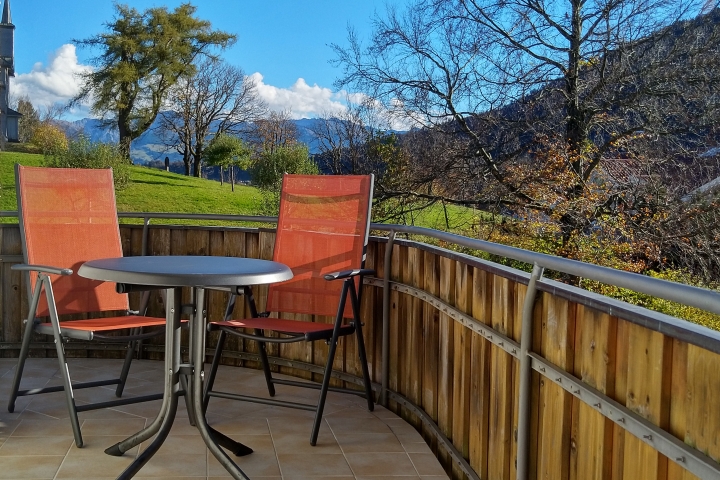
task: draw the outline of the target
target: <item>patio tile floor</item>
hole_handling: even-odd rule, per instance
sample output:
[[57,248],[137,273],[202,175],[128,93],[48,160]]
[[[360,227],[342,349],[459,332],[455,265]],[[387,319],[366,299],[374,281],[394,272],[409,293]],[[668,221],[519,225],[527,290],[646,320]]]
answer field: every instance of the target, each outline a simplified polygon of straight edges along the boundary
[[[245,457],[233,457],[249,478],[269,480],[349,479],[370,480],[440,480],[448,477],[420,435],[401,419],[379,405],[369,413],[363,398],[330,392],[326,404],[324,419],[316,447],[310,446],[309,437],[314,413],[306,411],[212,398],[207,413],[208,422],[215,428],[254,449],[254,453]],[[160,401],[82,412],[80,418],[85,447],[75,447],[62,392],[18,398],[14,414],[7,413],[7,401],[16,359],[0,359],[0,479],[113,479],[148,445],[142,444],[120,457],[104,455],[104,449],[138,430],[151,421],[159,409]],[[230,477],[204,445],[197,430],[188,423],[184,404],[181,399],[176,420],[169,436],[161,448],[135,478],[142,479],[225,479]],[[217,389],[255,395],[267,395],[261,371],[221,366],[217,379]],[[133,363],[125,394],[137,395],[161,391],[163,362],[142,360]],[[60,384],[57,359],[28,359],[22,388]],[[99,377],[102,371],[119,372],[122,361],[102,359],[69,359],[73,380],[91,380]],[[276,398],[313,403],[317,396],[317,391],[278,385]],[[76,403],[115,399],[113,386],[75,391]]]

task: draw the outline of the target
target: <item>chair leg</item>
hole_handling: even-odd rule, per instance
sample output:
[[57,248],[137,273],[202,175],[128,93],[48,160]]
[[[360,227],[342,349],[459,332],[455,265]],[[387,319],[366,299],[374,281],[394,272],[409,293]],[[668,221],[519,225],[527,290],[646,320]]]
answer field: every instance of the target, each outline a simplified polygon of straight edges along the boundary
[[[116,388],[116,392],[115,393],[117,397],[121,397],[124,389],[129,372],[131,364],[138,340],[128,342],[128,347],[126,355],[119,379],[120,381]],[[133,329],[132,334],[137,334],[142,329],[138,328],[137,329]]]
[[25,363],[28,356],[30,343],[33,331],[34,321],[31,316],[26,322],[26,325],[17,365],[15,372],[8,405],[8,412],[13,413],[15,408],[15,403],[17,398]]
[[350,295],[350,299],[353,311],[355,331],[358,344],[358,351],[361,363],[362,370],[365,389],[365,394],[368,405],[368,410],[373,412],[374,406],[372,388],[368,367],[362,327],[362,323],[360,319],[360,310],[359,297],[356,291],[354,283],[347,283]]
[[331,377],[335,353],[336,351],[338,339],[337,335],[334,335],[331,340],[329,348],[327,364],[324,373],[314,421],[310,439],[310,444],[314,447],[316,444],[322,419],[323,411]]
[[369,411],[374,411],[374,402],[372,389],[368,366],[367,361],[361,322],[358,319],[355,323],[355,329],[358,346],[358,351],[362,369],[366,397]]
[[64,342],[61,334],[52,285],[48,276],[40,275],[37,277],[42,280],[46,296],[50,319],[53,329],[53,333],[60,370],[63,379],[64,389],[71,424],[73,431],[75,442],[77,447],[83,447],[83,442],[78,419],[69,372],[64,350]]
[[212,389],[219,364],[224,343],[227,336],[227,332],[221,331],[219,337],[209,372],[205,381],[205,387],[203,399],[203,413],[207,410],[208,403],[210,398],[209,393]]
[[77,447],[83,447],[83,442],[80,430],[79,422],[71,384],[67,362],[65,357],[64,344],[59,334],[55,334],[55,338],[56,348],[59,365],[64,385],[64,391],[68,408],[69,415],[75,441]]
[[[264,372],[269,394],[272,398],[275,396],[275,389],[273,381],[272,374],[266,350],[266,343],[258,340],[259,352]],[[261,330],[256,330],[256,335],[262,335]]]

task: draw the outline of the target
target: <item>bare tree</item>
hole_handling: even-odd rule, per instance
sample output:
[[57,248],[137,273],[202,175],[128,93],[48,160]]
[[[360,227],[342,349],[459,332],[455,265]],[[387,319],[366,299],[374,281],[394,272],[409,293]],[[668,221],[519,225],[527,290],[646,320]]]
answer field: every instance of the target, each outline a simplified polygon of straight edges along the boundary
[[532,0],[417,0],[402,11],[392,7],[374,19],[375,29],[367,45],[351,30],[347,46],[334,45],[336,63],[345,69],[337,85],[362,91],[427,127],[415,136],[415,140],[442,146],[432,158],[426,154],[434,150],[417,146],[418,156],[412,156],[413,189],[394,193],[402,197],[422,197],[522,215],[540,215],[558,222],[564,244],[605,215],[616,216],[628,211],[624,189],[617,183],[605,182],[601,193],[595,179],[604,176],[603,162],[612,158],[637,158],[659,167],[647,145],[660,140],[673,151],[669,159],[676,163],[700,156],[720,118],[720,12],[717,1],[689,0],[566,0],[551,2]]
[[330,172],[334,174],[364,174],[378,172],[370,163],[368,148],[374,138],[384,134],[390,130],[390,123],[371,98],[365,97],[360,103],[354,103],[348,97],[347,102],[348,108],[342,112],[326,113],[322,114],[312,129],[312,133],[316,141],[319,152],[316,156],[321,170]]
[[248,124],[265,114],[266,108],[258,96],[255,84],[251,78],[244,75],[241,69],[220,61],[209,59],[199,65],[195,74],[191,77],[181,79],[168,95],[167,108],[160,114],[159,130],[167,145],[171,146],[183,156],[186,175],[190,175],[191,165],[194,176],[200,176],[203,153],[211,136],[221,133],[236,134],[241,132]]
[[297,144],[297,127],[290,117],[290,113],[286,111],[280,112],[271,111],[265,118],[257,119],[254,123],[248,135],[251,145],[253,145],[256,151],[256,156],[263,154],[272,154],[277,147],[289,147]]

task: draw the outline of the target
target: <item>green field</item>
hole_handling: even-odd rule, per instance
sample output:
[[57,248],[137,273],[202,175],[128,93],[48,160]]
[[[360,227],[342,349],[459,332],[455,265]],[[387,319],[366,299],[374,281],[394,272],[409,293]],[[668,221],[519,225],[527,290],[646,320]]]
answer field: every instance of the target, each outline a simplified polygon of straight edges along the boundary
[[[216,214],[261,215],[262,196],[257,188],[236,184],[234,193],[228,183],[221,186],[219,182],[176,174],[140,166],[131,166],[131,184],[126,188],[117,192],[117,207],[119,212],[156,212]],[[471,209],[451,205],[444,208],[439,204],[407,217],[404,223],[442,230],[462,228],[475,222],[477,213]],[[43,156],[38,154],[7,152],[0,152],[0,211],[15,211],[17,207],[14,186],[14,163],[31,166],[43,166]],[[229,222],[205,222],[194,220],[174,220],[168,221],[174,224],[219,225],[238,224]],[[15,222],[14,218],[0,219],[5,222]],[[128,219],[122,221],[135,223],[141,221]]]
[[[134,165],[131,169],[131,184],[126,188],[117,192],[117,206],[119,212],[162,212],[212,214],[234,214],[251,215],[258,214],[261,202],[261,196],[258,190],[253,187],[236,185],[234,193],[227,182],[221,186],[219,182],[171,173]],[[14,163],[31,166],[43,166],[43,155],[7,152],[0,152],[0,211],[13,211],[17,209],[14,185]],[[208,224],[208,222],[172,220],[172,223]],[[211,222],[215,224],[226,224],[229,222]]]

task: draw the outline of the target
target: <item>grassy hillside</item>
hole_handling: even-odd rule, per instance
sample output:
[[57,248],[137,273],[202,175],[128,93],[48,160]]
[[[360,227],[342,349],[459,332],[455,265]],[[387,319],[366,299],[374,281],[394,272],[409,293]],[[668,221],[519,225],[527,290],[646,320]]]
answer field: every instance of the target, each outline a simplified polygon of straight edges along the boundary
[[[185,176],[134,165],[131,169],[131,185],[117,193],[117,202],[118,212],[152,212],[242,214],[250,215],[257,214],[261,200],[260,194],[256,188],[236,185],[233,193],[229,184],[220,185],[219,182]],[[14,185],[14,163],[31,166],[40,166],[44,163],[42,155],[7,152],[0,152],[0,210],[9,211],[17,209]],[[172,223],[190,223],[184,222],[173,220]]]
[[[233,193],[228,183],[221,186],[218,182],[171,173],[161,170],[138,166],[132,166],[131,171],[131,183],[129,187],[117,192],[117,206],[119,212],[158,212],[260,215],[261,193],[254,187],[236,185]],[[0,211],[13,211],[17,209],[14,185],[14,163],[31,166],[41,166],[43,162],[43,155],[14,152],[0,152]],[[422,211],[405,221],[408,223],[446,231],[448,224],[450,228],[465,227],[473,222],[476,214],[473,210],[455,206],[448,206],[446,210],[439,206]],[[172,224],[229,224],[229,222],[207,222],[172,220]],[[14,222],[14,219],[0,219],[0,221]],[[135,223],[141,220],[127,220]]]

